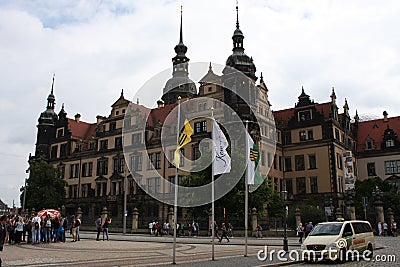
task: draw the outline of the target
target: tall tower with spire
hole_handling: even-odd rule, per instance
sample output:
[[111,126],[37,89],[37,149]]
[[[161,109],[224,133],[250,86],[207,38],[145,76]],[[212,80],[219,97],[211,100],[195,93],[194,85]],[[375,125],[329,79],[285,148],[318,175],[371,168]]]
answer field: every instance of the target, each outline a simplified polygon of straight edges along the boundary
[[55,137],[55,125],[58,119],[58,117],[54,110],[55,106],[54,85],[55,75],[53,75],[52,85],[51,87],[51,91],[47,99],[47,104],[46,111],[42,112],[38,120],[38,126],[37,124],[38,131],[37,136],[36,151],[35,156],[43,156],[48,157],[50,152],[50,143],[51,139]]
[[244,37],[239,25],[239,12],[238,5],[236,5],[236,27],[232,36],[233,44],[232,54],[228,58],[226,62],[226,66],[223,70],[222,81],[225,88],[229,88],[229,90],[224,90],[224,98],[226,103],[244,120],[255,121],[255,117],[251,109],[251,105],[255,111],[256,105],[257,90],[259,90],[255,84],[257,77],[255,76],[256,68],[251,57],[247,56],[244,52],[244,47],[243,43]]
[[183,14],[182,8],[181,6],[180,27],[180,35],[179,42],[174,48],[176,56],[172,58],[173,68],[172,76],[167,82],[164,88],[163,93],[162,99],[165,104],[171,104],[176,102],[178,97],[185,98],[190,98],[196,95],[197,91],[195,83],[189,78],[188,64],[190,59],[186,56],[187,48],[183,42],[182,22]]

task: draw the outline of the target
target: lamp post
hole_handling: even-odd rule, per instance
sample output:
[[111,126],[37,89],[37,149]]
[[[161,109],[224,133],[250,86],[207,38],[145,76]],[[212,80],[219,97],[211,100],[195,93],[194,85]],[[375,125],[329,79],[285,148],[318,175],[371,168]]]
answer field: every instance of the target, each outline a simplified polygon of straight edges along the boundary
[[284,230],[283,245],[283,249],[286,253],[287,252],[289,251],[288,246],[287,229],[287,209],[286,202],[288,193],[285,189],[284,191],[281,191],[281,198],[283,202],[284,220]]

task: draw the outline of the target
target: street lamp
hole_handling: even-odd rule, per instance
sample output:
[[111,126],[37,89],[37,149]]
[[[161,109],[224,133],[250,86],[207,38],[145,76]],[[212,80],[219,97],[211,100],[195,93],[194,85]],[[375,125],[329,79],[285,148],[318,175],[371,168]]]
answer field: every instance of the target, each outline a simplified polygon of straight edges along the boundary
[[287,229],[287,207],[285,201],[286,203],[288,193],[285,189],[284,191],[281,191],[281,198],[283,202],[284,220],[284,230],[283,245],[283,249],[286,253],[287,252],[289,251],[288,246]]

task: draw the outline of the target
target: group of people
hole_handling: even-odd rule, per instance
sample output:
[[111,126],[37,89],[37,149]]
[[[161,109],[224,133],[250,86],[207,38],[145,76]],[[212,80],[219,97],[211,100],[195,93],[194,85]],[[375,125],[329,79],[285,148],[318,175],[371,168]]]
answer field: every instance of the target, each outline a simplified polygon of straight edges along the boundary
[[[149,223],[148,227],[150,232],[150,235],[158,236],[169,235],[173,235],[173,228],[168,221],[164,222],[163,224],[157,221],[154,221]],[[178,222],[176,226],[177,232],[177,237],[182,236],[197,237],[199,234],[199,226],[198,222],[193,221],[186,224]]]
[[112,222],[112,218],[104,218],[104,221],[101,216],[100,214],[97,219],[95,221],[96,228],[97,230],[97,234],[96,241],[99,241],[101,231],[103,233],[102,240],[109,240],[109,226]]
[[304,225],[301,223],[297,226],[296,230],[296,234],[299,238],[299,243],[301,244],[303,241],[303,236],[305,239],[314,227],[312,222],[311,221]]
[[[224,238],[228,241],[226,242],[230,242],[229,237],[232,238],[233,238],[233,225],[230,223],[227,224],[223,223],[222,223],[220,228],[215,220],[213,224],[214,228],[214,237],[218,239],[218,243],[219,241],[221,243],[223,238]],[[212,236],[212,226],[211,224],[209,230],[210,236]]]
[[34,245],[40,243],[61,242],[65,242],[66,237],[66,233],[69,229],[73,237],[73,241],[79,241],[79,229],[81,222],[79,216],[72,216],[71,222],[64,216],[59,216],[59,217],[47,215],[42,217],[36,214],[30,217],[18,215],[4,215],[6,219],[5,228],[6,236],[4,241],[11,245],[14,244],[19,245],[23,242]]
[[390,226],[385,222],[383,222],[383,224],[380,222],[378,222],[378,235],[381,236],[390,236],[397,237],[397,223],[394,221],[393,221]]

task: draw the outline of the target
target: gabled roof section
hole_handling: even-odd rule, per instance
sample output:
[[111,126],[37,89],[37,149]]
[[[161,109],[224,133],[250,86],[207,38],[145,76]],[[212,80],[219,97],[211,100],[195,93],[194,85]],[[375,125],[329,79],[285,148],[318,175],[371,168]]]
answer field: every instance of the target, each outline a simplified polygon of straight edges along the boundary
[[99,176],[95,179],[95,182],[106,182],[108,179],[101,175]]
[[368,135],[373,139],[374,143],[375,150],[381,150],[383,139],[384,134],[388,127],[392,129],[398,136],[400,132],[400,116],[388,118],[386,122],[384,119],[380,119],[358,122],[358,135],[357,152],[361,152],[365,150],[365,143],[367,139]]
[[76,121],[75,119],[67,118],[68,122],[68,128],[70,131],[73,138],[75,138],[83,140],[89,140],[92,136],[94,137],[95,135],[96,123],[88,123],[81,121]]
[[213,72],[212,67],[210,62],[208,73],[199,81],[200,84],[211,83],[220,85],[221,83],[221,76],[218,75]]
[[168,115],[177,105],[177,103],[173,103],[173,104],[166,105],[162,107],[157,108],[150,111],[150,115],[148,118],[148,125],[153,127],[158,123],[159,123],[163,124]]
[[122,106],[126,106],[129,105],[130,101],[125,99],[124,97],[123,90],[122,88],[121,94],[119,98],[111,107],[113,108]]

